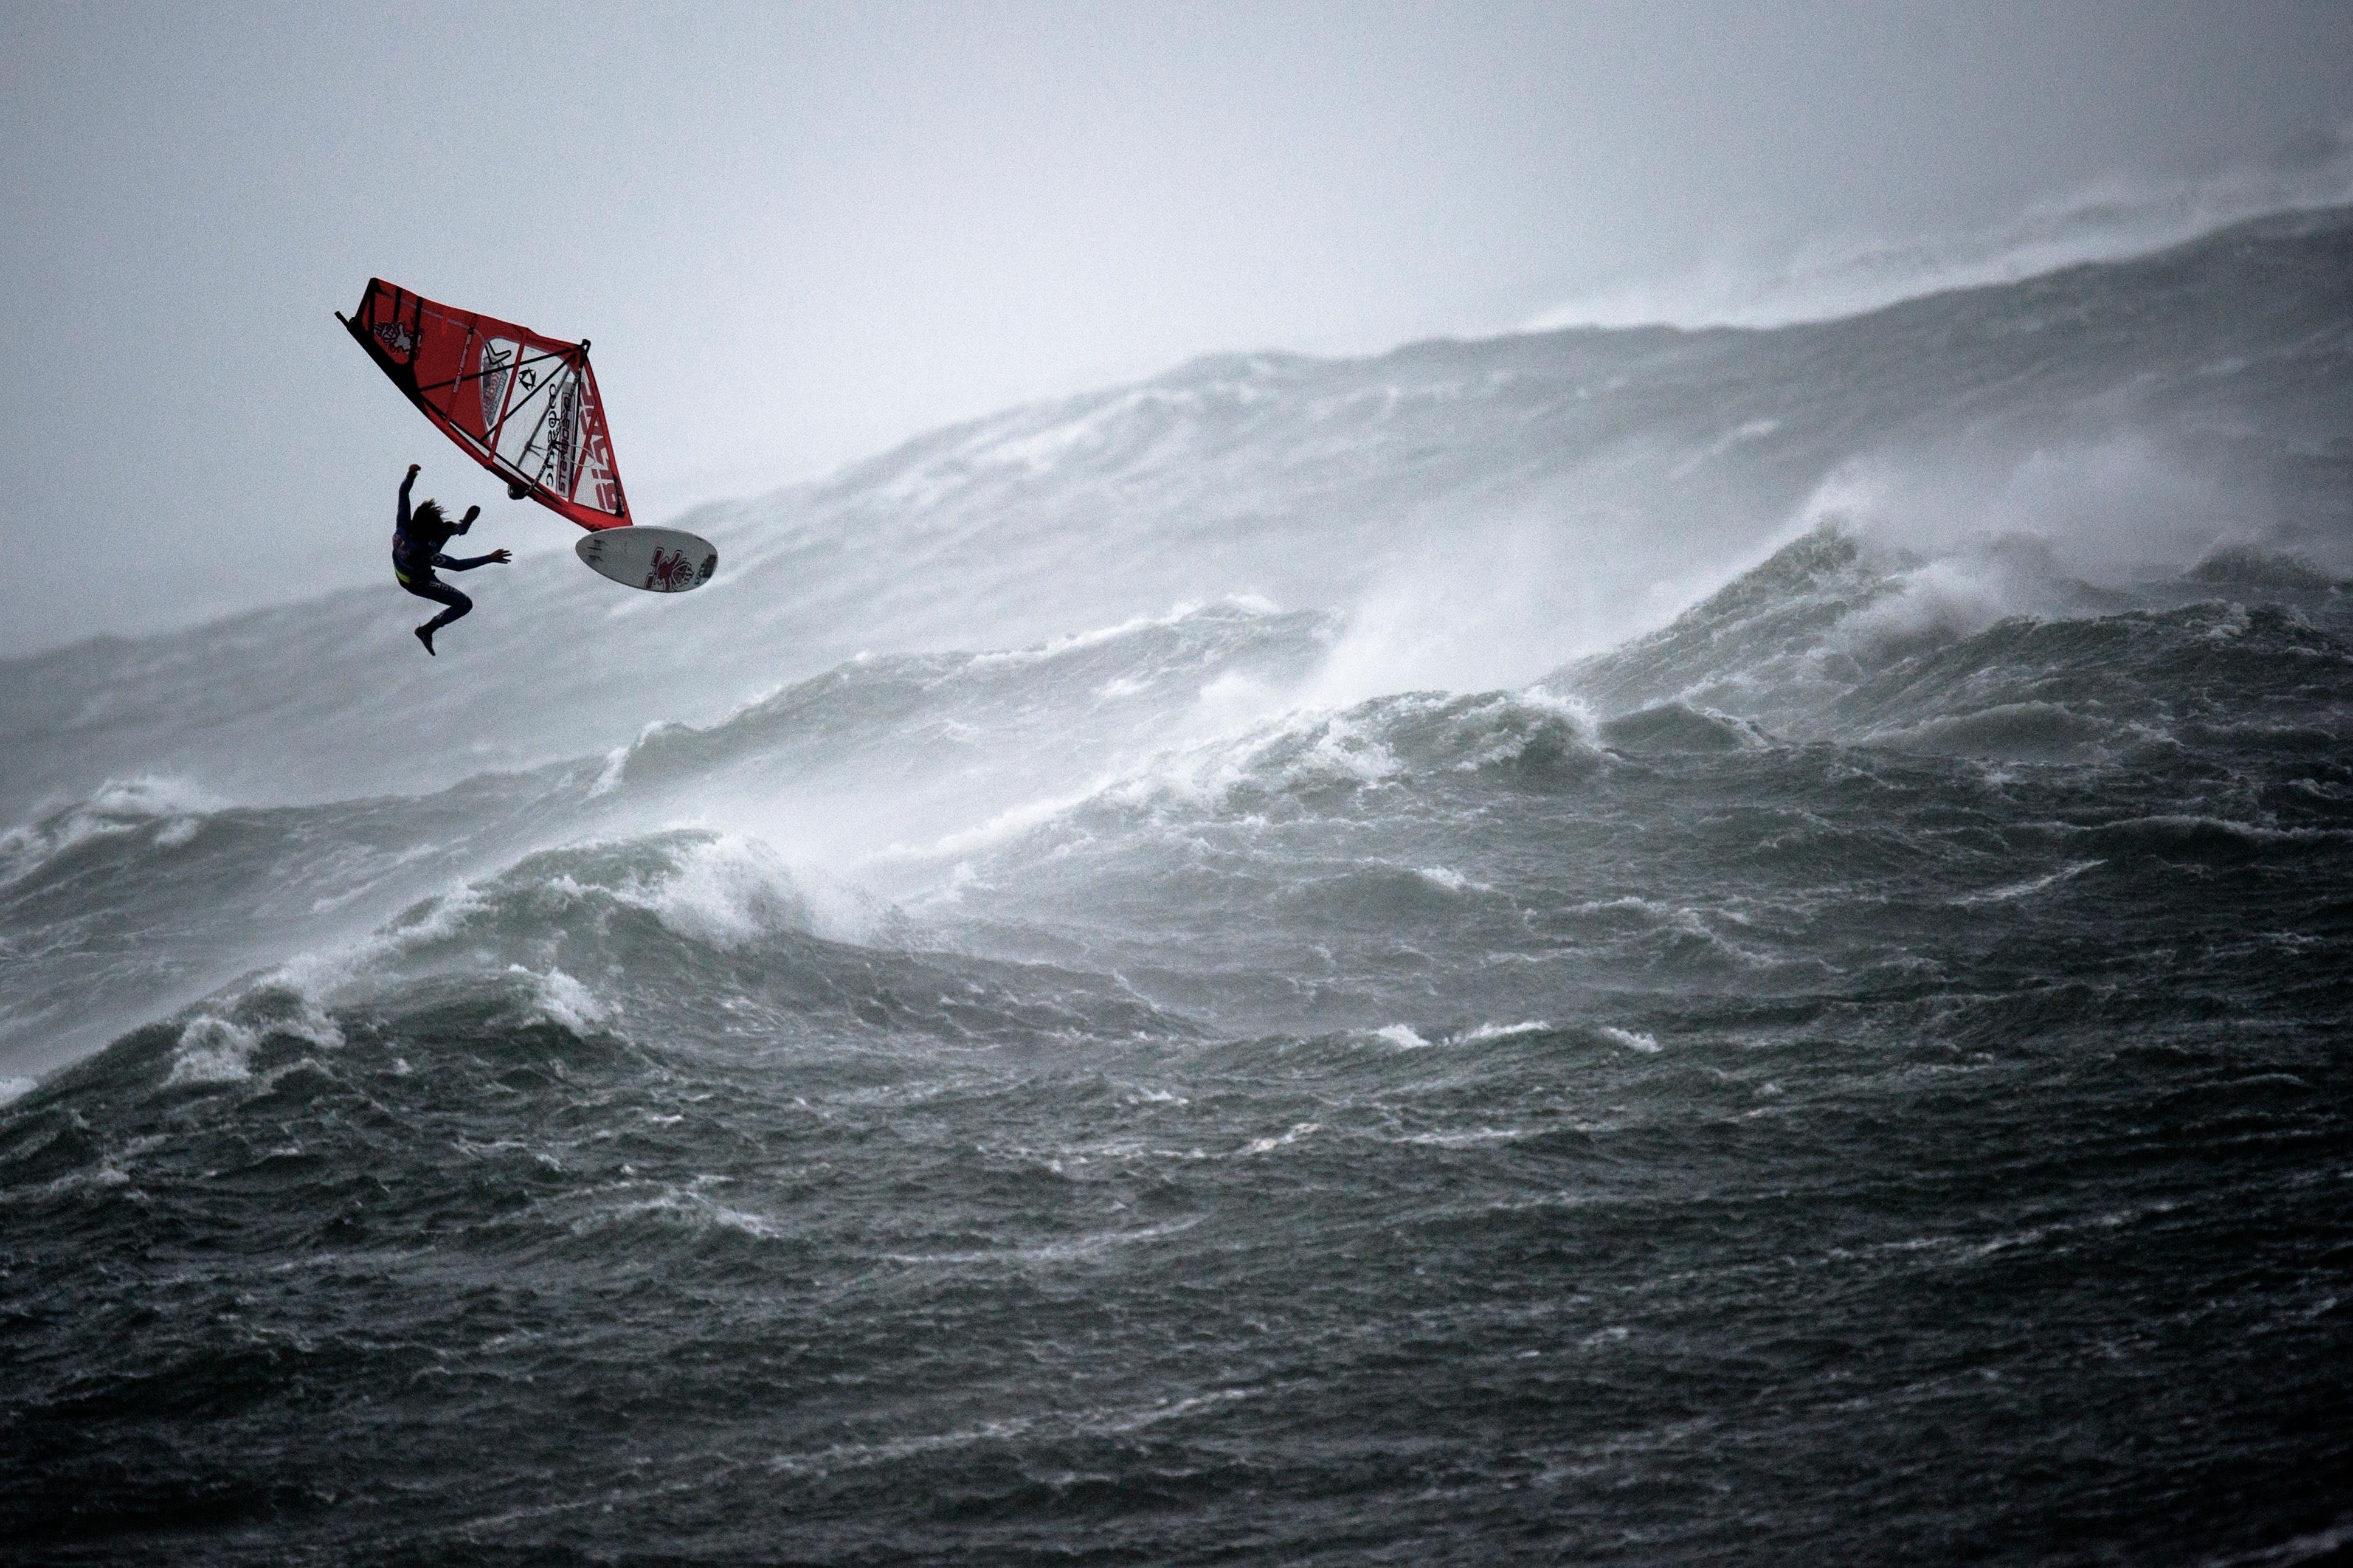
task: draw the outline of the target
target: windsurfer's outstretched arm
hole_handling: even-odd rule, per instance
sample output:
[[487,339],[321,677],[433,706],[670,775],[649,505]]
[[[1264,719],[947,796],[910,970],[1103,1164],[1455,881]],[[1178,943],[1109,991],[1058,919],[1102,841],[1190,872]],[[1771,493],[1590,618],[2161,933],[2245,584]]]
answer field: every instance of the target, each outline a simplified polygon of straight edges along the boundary
[[438,569],[463,572],[493,563],[506,563],[512,560],[511,551],[501,548],[481,556],[470,558],[454,558],[441,553],[434,557],[433,565]]
[[422,466],[412,462],[398,489],[398,502],[396,526],[399,531],[405,532],[412,521],[410,500],[410,491]]

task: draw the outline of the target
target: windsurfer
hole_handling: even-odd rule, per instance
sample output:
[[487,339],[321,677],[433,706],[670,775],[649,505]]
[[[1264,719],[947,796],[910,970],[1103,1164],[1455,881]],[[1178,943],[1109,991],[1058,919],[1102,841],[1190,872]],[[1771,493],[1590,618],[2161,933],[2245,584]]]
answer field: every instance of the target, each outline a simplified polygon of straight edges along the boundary
[[393,563],[396,580],[407,592],[448,606],[438,616],[414,631],[428,654],[434,654],[433,634],[471,611],[472,600],[435,575],[437,568],[460,572],[512,560],[511,551],[499,549],[479,557],[453,558],[441,552],[450,537],[466,533],[480,512],[480,506],[470,507],[459,521],[451,524],[438,501],[429,499],[411,508],[410,490],[422,467],[412,462],[399,488],[396,527],[393,548]]

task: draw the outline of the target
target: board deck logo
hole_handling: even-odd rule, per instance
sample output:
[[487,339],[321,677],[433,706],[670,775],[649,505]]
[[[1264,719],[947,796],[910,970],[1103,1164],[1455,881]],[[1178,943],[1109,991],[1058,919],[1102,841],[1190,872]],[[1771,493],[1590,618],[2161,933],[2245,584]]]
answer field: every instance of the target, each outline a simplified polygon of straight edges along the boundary
[[666,554],[658,548],[654,552],[645,584],[646,588],[667,592],[681,591],[695,584],[695,580],[684,549],[681,548]]

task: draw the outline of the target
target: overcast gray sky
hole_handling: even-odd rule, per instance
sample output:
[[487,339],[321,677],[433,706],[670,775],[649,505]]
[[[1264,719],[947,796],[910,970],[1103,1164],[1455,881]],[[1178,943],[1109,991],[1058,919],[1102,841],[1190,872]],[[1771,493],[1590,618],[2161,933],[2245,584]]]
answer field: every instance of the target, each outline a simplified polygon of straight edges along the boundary
[[[1274,347],[1339,353],[1571,320],[1780,319],[1901,291],[1887,258],[1966,279],[2032,259],[2137,239],[2342,180],[2353,98],[2353,5],[2282,4],[1318,5],[89,5],[0,1],[0,547],[10,565],[0,657],[101,631],[135,632],[385,575],[392,486],[413,458],[445,500],[491,501],[497,487],[411,412],[333,323],[372,275],[565,337],[592,336],[622,470],[641,519],[817,474],[937,423],[1155,371],[1200,352]],[[498,543],[568,547],[573,531],[550,513],[497,509]]]

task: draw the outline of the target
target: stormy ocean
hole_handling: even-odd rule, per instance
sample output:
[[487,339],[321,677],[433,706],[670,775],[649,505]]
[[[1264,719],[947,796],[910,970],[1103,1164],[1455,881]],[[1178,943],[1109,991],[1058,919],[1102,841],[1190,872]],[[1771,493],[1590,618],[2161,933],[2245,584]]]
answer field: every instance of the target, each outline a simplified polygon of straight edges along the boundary
[[[719,543],[721,577],[693,595],[627,595],[555,554],[544,514],[493,512],[491,543],[539,543],[425,659],[388,584],[137,641],[88,641],[0,670],[0,1555],[12,1563],[2307,1563],[2353,1552],[2353,210],[2264,218],[2168,250],[1773,330],[1575,329],[1340,361],[1248,354],[939,432],[817,483],[677,519]],[[397,475],[333,523],[380,552]]]

